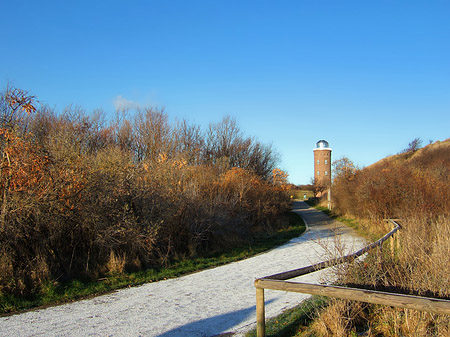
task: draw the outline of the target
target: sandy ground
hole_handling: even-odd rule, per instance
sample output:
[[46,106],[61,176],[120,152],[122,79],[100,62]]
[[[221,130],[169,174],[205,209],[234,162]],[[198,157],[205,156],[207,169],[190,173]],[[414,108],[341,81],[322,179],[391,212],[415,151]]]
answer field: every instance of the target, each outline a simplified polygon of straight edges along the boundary
[[[304,202],[294,202],[294,211],[298,212],[308,224],[308,232],[280,247],[263,254],[238,262],[178,278],[125,289],[91,299],[0,318],[0,336],[163,336],[167,337],[184,336],[214,336],[229,333],[239,337],[256,325],[255,304],[255,289],[253,283],[256,278],[305,266],[330,258],[335,249],[351,252],[363,246],[363,240],[359,238],[349,229],[341,224],[331,220],[322,213],[310,208]],[[266,317],[272,317],[296,305],[309,295],[267,290],[265,294],[266,306]],[[332,280],[333,276],[330,271],[325,270],[297,278],[306,282],[326,282]]]

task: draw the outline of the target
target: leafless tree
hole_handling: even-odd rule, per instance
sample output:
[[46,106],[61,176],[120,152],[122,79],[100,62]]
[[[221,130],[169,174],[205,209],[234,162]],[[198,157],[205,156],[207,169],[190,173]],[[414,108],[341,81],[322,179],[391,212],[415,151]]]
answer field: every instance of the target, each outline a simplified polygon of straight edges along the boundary
[[201,131],[200,126],[196,125],[190,125],[186,120],[182,120],[184,121],[178,122],[175,130],[176,146],[176,152],[185,157],[189,164],[200,164],[205,143],[204,138]]
[[173,153],[173,148],[174,142],[172,129],[168,121],[168,117],[163,109],[146,108],[143,110],[139,110],[134,121],[134,127],[136,131],[136,152],[138,160],[148,159],[152,161],[157,160],[160,154],[167,156],[171,156]]
[[223,119],[220,123],[211,123],[208,129],[206,141],[206,161],[211,163],[220,165],[223,167],[238,167],[248,169],[252,171],[261,177],[269,180],[272,170],[276,167],[279,157],[271,145],[265,145],[257,141],[253,138],[245,138],[242,133],[235,120],[228,116]]
[[413,153],[420,149],[422,146],[423,141],[419,138],[415,138],[409,143],[407,148],[400,152],[403,153]]

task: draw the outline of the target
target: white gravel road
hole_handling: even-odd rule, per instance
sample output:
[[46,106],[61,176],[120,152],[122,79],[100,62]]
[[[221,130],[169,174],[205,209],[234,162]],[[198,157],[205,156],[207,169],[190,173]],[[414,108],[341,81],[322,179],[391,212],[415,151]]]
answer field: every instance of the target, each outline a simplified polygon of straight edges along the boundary
[[[255,290],[253,283],[256,278],[301,267],[330,258],[330,251],[334,251],[336,245],[348,252],[353,251],[362,246],[364,241],[343,225],[335,222],[302,202],[294,202],[294,209],[308,222],[309,228],[305,234],[280,247],[263,254],[238,262],[177,278],[125,289],[91,299],[0,318],[0,336],[163,336],[167,337],[184,336],[216,336],[221,334],[239,336],[256,325],[255,305]],[[266,290],[266,317],[272,317],[295,305],[309,296],[294,293]],[[328,281],[334,278],[329,271],[325,270],[298,278],[307,282]]]

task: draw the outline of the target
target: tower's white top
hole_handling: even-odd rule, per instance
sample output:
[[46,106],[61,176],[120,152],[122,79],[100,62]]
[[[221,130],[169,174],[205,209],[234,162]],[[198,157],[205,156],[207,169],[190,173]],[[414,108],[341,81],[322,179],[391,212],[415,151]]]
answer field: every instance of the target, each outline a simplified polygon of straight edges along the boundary
[[315,147],[314,151],[317,150],[330,150],[331,152],[331,147],[330,149],[329,144],[326,140],[319,140],[316,144],[316,149]]

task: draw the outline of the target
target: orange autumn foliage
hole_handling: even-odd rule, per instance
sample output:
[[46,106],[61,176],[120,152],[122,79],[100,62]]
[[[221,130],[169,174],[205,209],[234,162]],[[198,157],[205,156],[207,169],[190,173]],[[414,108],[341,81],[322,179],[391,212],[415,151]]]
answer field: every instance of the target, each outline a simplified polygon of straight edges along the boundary
[[287,173],[282,170],[278,168],[274,168],[272,172],[272,181],[274,185],[279,187],[280,189],[285,191],[289,190],[288,173]]
[[29,114],[36,111],[35,102],[34,104],[35,97],[28,95],[28,93],[20,89],[16,88],[9,91],[5,94],[5,98],[8,103],[13,110],[20,109],[28,113]]
[[[0,130],[0,136],[3,137],[5,145],[3,148],[2,179],[2,188],[7,188],[11,191],[25,191],[31,189],[35,190],[38,185],[45,179],[47,165],[48,167],[49,160],[48,156],[42,154],[39,148],[27,141],[19,137],[12,132],[7,130]],[[8,187],[4,186],[7,176],[11,179]]]

